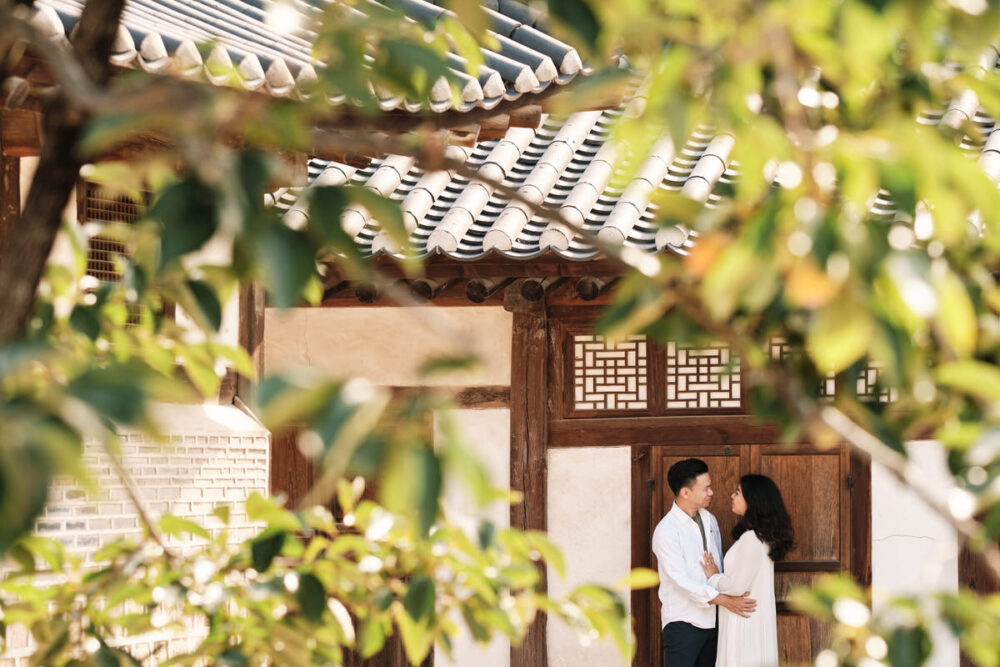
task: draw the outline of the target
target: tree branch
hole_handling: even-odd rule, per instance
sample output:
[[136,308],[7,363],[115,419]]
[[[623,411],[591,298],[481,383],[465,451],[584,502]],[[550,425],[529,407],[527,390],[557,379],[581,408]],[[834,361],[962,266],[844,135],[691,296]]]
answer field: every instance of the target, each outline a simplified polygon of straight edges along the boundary
[[[36,291],[62,219],[62,212],[76,183],[82,161],[76,150],[87,117],[76,110],[63,92],[49,102],[43,116],[43,141],[41,157],[18,224],[9,242],[0,254],[0,284],[5,286],[0,295],[0,345],[16,340],[25,332],[32,312]],[[86,78],[101,87],[105,86],[111,75],[109,57],[125,0],[89,0],[82,10],[73,45],[75,56]],[[0,0],[9,13],[11,0]]]

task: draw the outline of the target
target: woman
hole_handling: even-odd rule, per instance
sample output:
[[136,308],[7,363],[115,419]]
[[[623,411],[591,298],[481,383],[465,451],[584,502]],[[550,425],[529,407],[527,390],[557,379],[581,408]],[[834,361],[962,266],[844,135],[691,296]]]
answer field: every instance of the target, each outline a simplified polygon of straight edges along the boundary
[[719,609],[719,629],[716,667],[776,667],[779,662],[778,656],[774,580],[774,562],[782,559],[793,546],[793,532],[790,519],[777,486],[767,476],[750,474],[742,477],[737,488],[731,495],[731,510],[741,518],[732,531],[734,543],[724,557],[724,573],[720,573],[710,553],[705,554],[702,565],[710,585],[723,594],[740,595],[746,592],[757,602],[757,610],[746,619],[723,608]]

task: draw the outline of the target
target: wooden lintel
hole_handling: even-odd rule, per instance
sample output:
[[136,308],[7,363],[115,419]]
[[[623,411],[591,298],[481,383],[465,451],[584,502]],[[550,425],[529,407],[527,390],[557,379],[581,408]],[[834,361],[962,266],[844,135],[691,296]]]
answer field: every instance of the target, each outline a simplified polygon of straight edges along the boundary
[[[430,279],[464,278],[468,279],[539,278],[567,276],[572,277],[593,276],[611,278],[621,276],[621,267],[606,259],[579,261],[566,260],[552,253],[529,260],[521,260],[502,257],[490,257],[466,262],[439,255],[428,257],[423,260],[423,277]],[[390,257],[383,256],[373,260],[373,265],[384,275],[391,278],[403,278],[407,277],[398,261]],[[327,261],[327,283],[350,279],[336,266],[336,260]]]
[[[511,527],[523,530],[545,530],[547,519],[547,438],[548,416],[548,325],[544,304],[538,308],[514,311],[511,355],[511,387],[518,388],[511,396],[510,484],[512,489],[523,494],[523,503],[511,506],[510,517]],[[522,645],[511,648],[510,664],[522,667],[543,667],[547,665],[546,616],[539,613],[530,627]]]
[[548,428],[548,447],[610,446],[628,443],[638,446],[651,446],[673,444],[707,445],[768,444],[781,441],[781,434],[777,427],[761,424],[748,415],[719,415],[707,420],[705,415],[685,417],[608,417],[557,419],[551,421]]
[[16,158],[25,157],[32,157],[40,155],[42,131],[41,126],[41,114],[35,111],[22,109],[0,110],[0,151],[4,156]]
[[542,106],[540,105],[527,105],[511,111],[509,115],[510,119],[510,127],[535,129],[540,126],[542,117]]

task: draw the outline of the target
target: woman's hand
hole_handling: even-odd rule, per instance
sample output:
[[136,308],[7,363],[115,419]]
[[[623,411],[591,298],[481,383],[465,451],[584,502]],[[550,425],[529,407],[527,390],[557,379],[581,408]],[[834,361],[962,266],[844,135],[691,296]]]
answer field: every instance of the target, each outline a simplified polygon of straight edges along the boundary
[[711,553],[706,551],[703,555],[702,559],[700,563],[704,572],[705,572],[706,577],[711,577],[719,572],[718,568]]

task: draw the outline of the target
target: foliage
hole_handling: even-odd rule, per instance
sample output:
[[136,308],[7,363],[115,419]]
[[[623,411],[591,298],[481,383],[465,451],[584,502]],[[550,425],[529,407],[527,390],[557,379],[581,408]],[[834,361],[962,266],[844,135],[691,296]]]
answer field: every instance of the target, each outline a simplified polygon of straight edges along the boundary
[[[654,139],[667,132],[677,147],[698,125],[733,135],[737,181],[717,186],[721,199],[709,208],[677,194],[656,193],[657,222],[694,231],[698,244],[683,258],[606,250],[629,271],[599,327],[611,337],[640,332],[673,340],[725,340],[739,353],[755,415],[780,423],[789,441],[846,442],[894,470],[947,518],[1000,575],[1000,456],[996,444],[1000,382],[1000,291],[996,282],[1000,194],[982,168],[965,153],[985,140],[976,107],[1000,119],[1000,77],[995,75],[1000,6],[980,0],[649,1],[548,0],[553,30],[584,47],[597,72],[563,99],[567,109],[577,108],[611,79],[622,58],[643,77],[640,103],[614,129],[626,169],[637,170]],[[246,353],[217,344],[223,302],[241,284],[257,280],[280,307],[320,300],[323,286],[316,260],[333,257],[352,278],[378,279],[336,221],[347,206],[364,206],[405,251],[408,244],[397,205],[348,186],[314,188],[303,225],[290,226],[263,199],[282,167],[276,151],[309,151],[321,125],[356,152],[379,154],[379,94],[424,101],[442,78],[459,94],[443,55],[451,47],[477,69],[480,43],[490,41],[480,3],[454,0],[454,18],[421,24],[366,3],[366,17],[351,11],[352,2],[332,4],[317,24],[316,56],[324,63],[306,100],[248,101],[224,89],[194,96],[182,115],[125,103],[144,78],[123,78],[106,92],[120,107],[96,106],[78,149],[93,156],[138,132],[159,132],[171,148],[132,166],[100,164],[88,176],[126,194],[152,186],[156,198],[135,227],[101,229],[130,247],[117,285],[90,285],[83,276],[84,238],[67,229],[76,253],[73,267],[48,267],[29,330],[0,348],[0,550],[62,570],[50,547],[22,536],[39,513],[52,474],[77,474],[82,433],[101,433],[114,452],[113,423],[154,429],[147,416],[148,400],[214,394],[227,363],[250,375]],[[24,618],[56,646],[61,628],[43,631],[44,595],[58,596],[67,639],[60,656],[111,665],[110,627],[144,622],[110,610],[125,600],[156,609],[166,594],[180,613],[246,625],[240,652],[270,651],[261,637],[339,615],[336,599],[361,624],[352,627],[358,647],[375,648],[393,618],[413,660],[434,640],[445,647],[458,609],[477,638],[498,631],[517,638],[535,611],[561,614],[627,644],[619,602],[601,588],[583,587],[568,608],[537,595],[531,550],[557,560],[538,535],[502,532],[483,543],[443,522],[438,503],[443,469],[476,470],[451,451],[432,452],[413,418],[428,406],[394,406],[372,389],[297,376],[261,380],[259,405],[270,425],[305,422],[324,471],[312,500],[353,502],[340,479],[353,462],[388,478],[381,507],[361,502],[352,516],[365,535],[376,517],[393,517],[383,541],[344,531],[317,510],[287,511],[257,500],[271,528],[231,554],[212,533],[201,555],[212,571],[199,585],[195,561],[170,559],[143,546],[119,545],[105,555],[110,571],[67,576],[66,583],[35,593],[12,578]],[[917,665],[927,656],[930,621],[943,618],[979,664],[997,665],[997,600],[966,592],[893,601],[872,617],[864,593],[840,579],[800,594],[801,607],[837,624],[827,663]],[[953,484],[947,488],[923,487],[907,464],[904,442],[929,435],[946,445]],[[442,539],[470,559],[479,586],[464,601],[431,564],[450,563],[453,553],[434,555]],[[884,404],[857,393],[856,378],[869,362],[879,367],[879,390],[895,391],[896,401]],[[441,137],[419,128],[392,145],[428,159]],[[319,653],[348,642],[348,623],[341,618],[310,646],[285,645]],[[337,589],[339,567],[387,592],[382,599]],[[220,664],[243,664],[212,624],[205,649]],[[764,352],[774,336],[802,351],[778,363]],[[199,335],[161,316],[167,300],[182,307]],[[287,611],[280,619],[256,613],[255,590]],[[513,570],[487,575],[486,560],[508,553]],[[876,215],[869,202],[880,191],[893,202],[891,216]],[[205,612],[205,584],[229,601]],[[820,381],[832,375],[838,389],[832,400],[820,395]],[[360,572],[363,553],[383,560],[378,572]],[[78,592],[96,596],[86,613],[74,607]],[[482,607],[491,596],[513,601],[489,613]],[[202,530],[167,519],[163,532]]]

